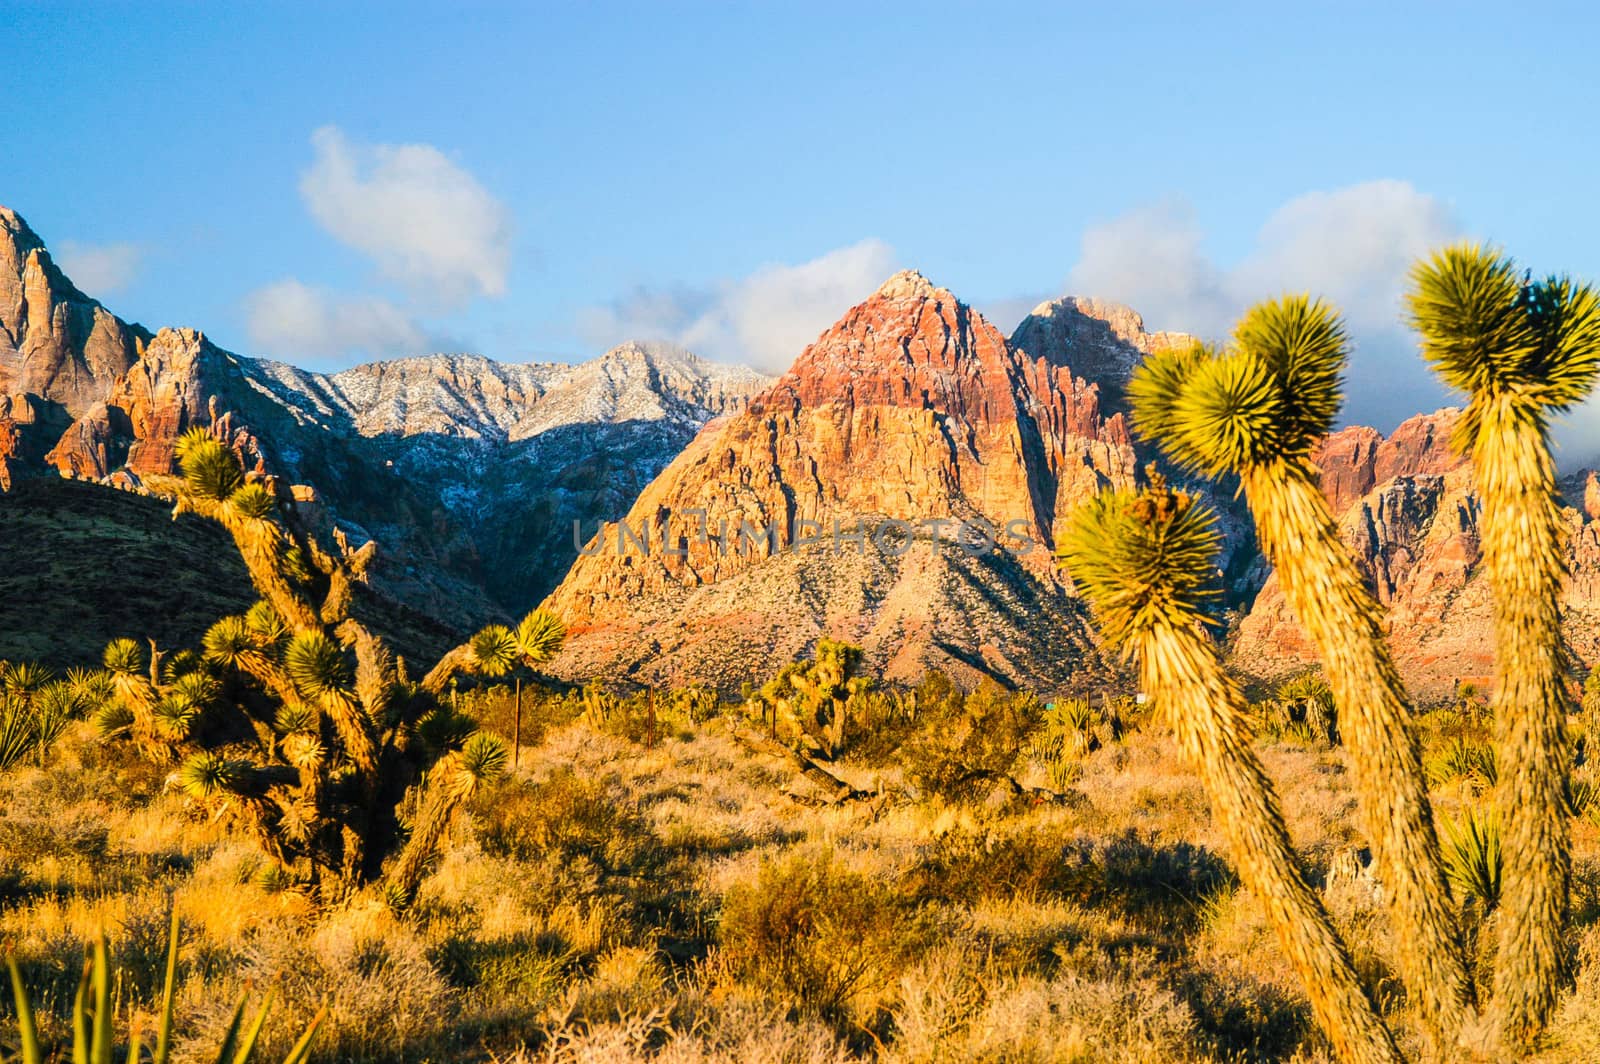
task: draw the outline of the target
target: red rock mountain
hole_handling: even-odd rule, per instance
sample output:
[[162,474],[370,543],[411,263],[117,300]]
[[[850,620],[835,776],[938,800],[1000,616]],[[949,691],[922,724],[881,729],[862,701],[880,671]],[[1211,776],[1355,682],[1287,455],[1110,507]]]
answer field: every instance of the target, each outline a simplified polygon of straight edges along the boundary
[[[1074,374],[1068,358],[1092,343],[1103,364],[1131,366],[1146,349],[1174,338],[1146,335],[1132,312],[1099,304],[1049,303],[1027,321],[1016,344],[950,293],[910,270],[892,278],[807,347],[788,372],[740,414],[711,422],[639,498],[622,523],[601,528],[548,603],[574,626],[563,669],[644,679],[707,674],[724,683],[752,678],[823,633],[862,642],[875,666],[906,677],[936,665],[971,679],[987,674],[1006,681],[1061,685],[1098,666],[1081,608],[1058,577],[1049,545],[1071,508],[1104,486],[1132,484],[1138,459],[1122,414],[1102,411],[1100,387]],[[896,554],[895,524],[904,521],[915,533],[903,554]],[[998,546],[979,552],[977,529],[995,529]],[[842,536],[863,526],[870,531],[865,545]],[[842,578],[853,588],[842,600],[836,592]]]
[[173,448],[183,432],[228,410],[278,474],[315,487],[330,513],[354,539],[377,538],[381,547],[374,579],[401,601],[468,630],[492,618],[520,615],[555,585],[572,559],[570,521],[620,513],[711,416],[740,407],[771,380],[744,368],[714,364],[667,345],[627,343],[589,362],[507,364],[472,355],[432,355],[374,363],[327,375],[226,352],[192,329],[147,330],[124,323],[74,286],[53,263],[41,240],[14,212],[0,207],[0,493],[25,476],[48,482],[61,475],[141,490],[174,471]]

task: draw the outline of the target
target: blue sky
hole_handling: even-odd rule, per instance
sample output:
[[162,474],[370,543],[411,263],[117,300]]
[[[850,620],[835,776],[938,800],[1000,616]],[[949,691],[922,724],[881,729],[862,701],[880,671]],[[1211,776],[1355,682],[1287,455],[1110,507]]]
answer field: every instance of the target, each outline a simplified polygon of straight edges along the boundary
[[1345,304],[1359,342],[1352,411],[1382,422],[1434,399],[1398,325],[1398,276],[1413,251],[1459,234],[1492,237],[1534,268],[1600,276],[1600,213],[1591,204],[1600,169],[1600,81],[1592,57],[1596,17],[1579,6],[1341,5],[679,4],[466,5],[460,12],[413,5],[0,3],[8,54],[1,202],[23,213],[92,294],[145,325],[196,324],[226,347],[325,368],[442,345],[509,359],[587,357],[625,335],[653,334],[773,369],[895,268],[913,265],[1009,327],[1031,301],[1073,289],[1132,302],[1157,326],[1218,334],[1242,303],[1285,287],[1317,287]]

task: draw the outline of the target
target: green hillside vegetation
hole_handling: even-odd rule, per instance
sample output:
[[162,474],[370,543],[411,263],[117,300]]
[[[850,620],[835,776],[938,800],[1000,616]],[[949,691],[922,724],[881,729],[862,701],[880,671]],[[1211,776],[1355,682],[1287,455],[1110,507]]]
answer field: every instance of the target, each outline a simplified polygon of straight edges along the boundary
[[[0,659],[39,661],[63,667],[96,663],[107,642],[133,634],[169,646],[193,646],[216,618],[243,611],[256,599],[247,571],[227,533],[216,524],[193,515],[173,516],[171,502],[84,482],[52,478],[20,479],[11,492],[0,494]],[[431,660],[460,639],[461,633],[363,588],[368,615],[400,652],[418,660]]]

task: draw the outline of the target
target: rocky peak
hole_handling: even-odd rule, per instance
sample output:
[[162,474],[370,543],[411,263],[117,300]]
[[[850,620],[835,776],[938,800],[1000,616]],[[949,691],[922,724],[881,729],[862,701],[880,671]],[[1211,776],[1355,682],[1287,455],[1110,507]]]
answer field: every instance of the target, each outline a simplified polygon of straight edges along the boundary
[[1126,305],[1093,298],[1068,296],[1039,304],[1015,329],[1009,341],[1012,347],[1054,365],[1067,367],[1075,375],[1102,387],[1115,406],[1135,367],[1150,352],[1195,342],[1192,336],[1171,332],[1147,333],[1141,314]]
[[143,331],[129,327],[75,287],[51,259],[42,241],[16,212],[0,206],[0,392],[28,392],[61,404],[75,417],[99,399],[111,382],[137,359],[136,345]]
[[1583,500],[1583,512],[1587,519],[1593,521],[1600,521],[1600,473],[1589,471],[1585,481]]
[[1321,485],[1335,514],[1341,514],[1375,488],[1400,475],[1446,474],[1465,466],[1468,460],[1454,451],[1449,442],[1460,411],[1448,407],[1429,414],[1421,414],[1406,420],[1387,437],[1367,426],[1351,426],[1327,436],[1312,459],[1321,471]]
[[873,298],[889,300],[925,299],[934,297],[936,293],[943,292],[948,295],[947,291],[935,287],[925,276],[915,269],[907,269],[894,274],[877,289]]

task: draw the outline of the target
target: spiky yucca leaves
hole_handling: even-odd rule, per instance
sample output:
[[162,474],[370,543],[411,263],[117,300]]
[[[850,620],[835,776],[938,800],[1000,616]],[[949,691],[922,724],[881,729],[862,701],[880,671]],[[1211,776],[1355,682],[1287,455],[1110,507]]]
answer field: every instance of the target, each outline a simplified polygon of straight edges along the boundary
[[1352,764],[1365,831],[1372,846],[1397,936],[1400,972],[1436,1043],[1451,1044],[1469,1016],[1472,988],[1436,834],[1409,700],[1384,638],[1381,613],[1352,554],[1342,541],[1310,456],[1339,413],[1347,345],[1342,325],[1332,308],[1301,295],[1258,304],[1240,322],[1227,352],[1198,349],[1153,355],[1136,373],[1130,385],[1136,429],[1183,465],[1208,475],[1237,474],[1254,516],[1258,537],[1295,614],[1318,648],[1337,707],[1340,730]]
[[1200,775],[1242,881],[1266,904],[1279,940],[1306,989],[1315,1016],[1340,1059],[1347,1062],[1400,1061],[1393,1038],[1359,982],[1345,948],[1299,866],[1272,785],[1250,746],[1247,703],[1238,685],[1222,670],[1214,644],[1203,630],[1216,573],[1217,542],[1212,514],[1156,477],[1146,490],[1107,492],[1080,509],[1062,541],[1062,557],[1079,592],[1089,600],[1106,641],[1137,659],[1143,686],[1169,720],[1182,750]]
[[1485,913],[1497,906],[1500,897],[1503,871],[1499,816],[1492,810],[1468,809],[1459,820],[1444,824],[1446,865],[1451,881],[1464,903],[1476,903]]
[[1486,246],[1458,244],[1415,266],[1408,301],[1413,323],[1422,335],[1424,355],[1444,381],[1469,397],[1454,443],[1471,457],[1482,504],[1482,552],[1496,604],[1496,737],[1499,759],[1499,808],[1505,811],[1504,882],[1495,985],[1495,1009],[1501,1031],[1514,1044],[1525,1044],[1542,1029],[1557,999],[1570,865],[1569,827],[1562,807],[1567,760],[1564,721],[1570,709],[1560,637],[1559,596],[1565,568],[1555,469],[1547,433],[1549,418],[1585,398],[1600,377],[1600,298],[1591,287],[1562,278],[1526,281],[1513,260]]
[[314,608],[293,563],[284,529],[276,521],[276,497],[263,482],[248,480],[237,453],[203,429],[191,429],[180,440],[177,453],[183,472],[183,488],[176,508],[177,512],[194,512],[217,520],[233,537],[257,589],[296,630],[320,628],[319,611]]
[[387,879],[391,897],[397,904],[408,904],[415,894],[428,864],[436,852],[455,810],[482,788],[505,775],[509,760],[508,748],[499,738],[479,732],[468,738],[460,750],[443,757],[429,773],[421,809],[408,842]]
[[[122,979],[111,974],[107,942],[102,936],[95,944],[77,993],[74,1011],[72,1059],[81,1064],[114,1064],[113,985]],[[217,1064],[249,1064],[273,999],[270,991],[249,1026],[242,1026],[248,998],[248,990],[239,1000],[215,1058]],[[171,1057],[178,956],[179,924],[175,910],[171,922],[162,1005],[150,1058],[153,1064],[168,1064]],[[7,957],[18,1028],[20,1061],[24,1064],[39,1064],[46,1059],[46,1050],[40,1039],[32,1005],[15,958]],[[309,1058],[314,1039],[328,1009],[324,1007],[313,1017],[299,1039],[283,1059],[283,1064],[304,1064]],[[144,1058],[142,1034],[137,1027],[129,1035],[128,1063],[137,1064]]]
[[436,694],[442,693],[453,677],[465,672],[494,677],[503,676],[520,667],[531,667],[550,661],[563,647],[566,633],[565,624],[557,617],[544,609],[536,609],[524,617],[514,630],[498,624],[486,626],[465,643],[448,652],[422,681],[423,689]]

